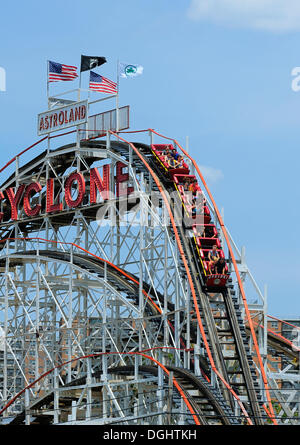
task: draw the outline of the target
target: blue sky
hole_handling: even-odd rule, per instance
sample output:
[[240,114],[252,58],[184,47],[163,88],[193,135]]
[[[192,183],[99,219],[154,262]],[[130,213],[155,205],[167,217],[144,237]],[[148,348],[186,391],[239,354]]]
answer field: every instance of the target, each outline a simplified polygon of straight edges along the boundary
[[[121,80],[120,103],[131,106],[131,129],[153,128],[176,139],[184,145],[188,135],[190,152],[202,167],[219,208],[224,207],[226,224],[238,246],[246,245],[246,261],[260,287],[268,285],[268,313],[283,317],[300,316],[300,259],[298,229],[300,192],[298,183],[300,128],[300,92],[292,91],[292,69],[300,65],[300,3],[294,0],[196,0],[192,1],[172,0],[122,0],[60,1],[54,0],[49,4],[28,0],[20,3],[7,2],[1,6],[0,47],[0,66],[6,69],[7,91],[0,93],[0,144],[3,164],[14,155],[37,140],[36,127],[37,114],[46,109],[46,60],[50,60],[79,66],[81,54],[106,56],[108,63],[96,71],[116,80],[116,60],[144,65],[144,74],[133,80]],[[52,92],[59,91],[61,87],[55,85]]]

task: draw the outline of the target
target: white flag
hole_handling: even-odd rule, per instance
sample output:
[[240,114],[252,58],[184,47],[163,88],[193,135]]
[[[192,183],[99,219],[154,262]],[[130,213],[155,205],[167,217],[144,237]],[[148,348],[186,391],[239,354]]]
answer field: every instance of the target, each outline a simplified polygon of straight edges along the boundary
[[124,78],[128,78],[135,77],[142,74],[143,72],[143,68],[141,65],[133,64],[119,63],[119,75]]

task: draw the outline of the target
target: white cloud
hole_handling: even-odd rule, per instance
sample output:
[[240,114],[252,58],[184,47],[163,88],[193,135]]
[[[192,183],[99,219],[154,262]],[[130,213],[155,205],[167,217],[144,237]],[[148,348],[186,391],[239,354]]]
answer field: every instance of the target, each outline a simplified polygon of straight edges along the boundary
[[300,30],[300,0],[191,0],[191,2],[186,15],[192,20],[197,21],[203,21],[230,26],[251,28],[277,32],[285,32],[289,31]]
[[204,180],[211,184],[215,183],[222,179],[223,179],[224,176],[221,170],[206,166],[202,165],[200,165],[199,168],[204,178]]

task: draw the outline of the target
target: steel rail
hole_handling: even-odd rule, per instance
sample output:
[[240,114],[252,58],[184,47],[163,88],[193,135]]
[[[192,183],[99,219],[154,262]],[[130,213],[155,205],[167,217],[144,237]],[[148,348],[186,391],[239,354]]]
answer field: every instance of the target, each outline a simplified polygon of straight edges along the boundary
[[268,315],[266,316],[272,319],[276,320],[282,323],[290,326],[297,329],[298,330],[300,330],[300,327],[286,321],[275,317],[270,315]]
[[[290,347],[295,353],[300,352],[300,348],[297,346],[293,344],[293,342],[280,334],[274,331],[269,328],[267,328],[267,330],[268,334],[272,335],[276,339],[282,343],[286,346]],[[256,322],[254,322],[255,326],[265,329],[264,326]]]
[[0,173],[1,173],[11,164],[18,158],[28,151],[32,148],[44,141],[44,140],[48,138],[48,136],[46,136],[30,146],[25,149],[15,156],[9,161],[0,169]]
[[44,141],[44,140],[49,139],[49,140],[55,138],[76,132],[78,130],[73,130],[68,132],[62,133],[57,135],[49,136],[48,135],[34,143],[16,155],[9,161],[0,169],[0,173],[1,173],[11,164],[18,158],[21,157],[21,156],[32,148]]

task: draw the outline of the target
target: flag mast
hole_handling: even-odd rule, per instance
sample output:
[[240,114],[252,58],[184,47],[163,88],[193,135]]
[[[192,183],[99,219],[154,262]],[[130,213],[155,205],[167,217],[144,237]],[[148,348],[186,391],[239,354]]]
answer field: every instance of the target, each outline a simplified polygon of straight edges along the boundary
[[116,132],[120,131],[119,130],[119,58],[117,61],[117,86],[116,103]]
[[49,108],[49,60],[47,60],[47,100],[48,110]]
[[78,96],[78,101],[80,101],[81,91],[81,65],[80,68],[79,81]]
[[[49,60],[47,60],[47,102],[48,110],[50,109],[49,94]],[[47,154],[49,154],[50,150],[50,133],[48,134],[47,143]]]

